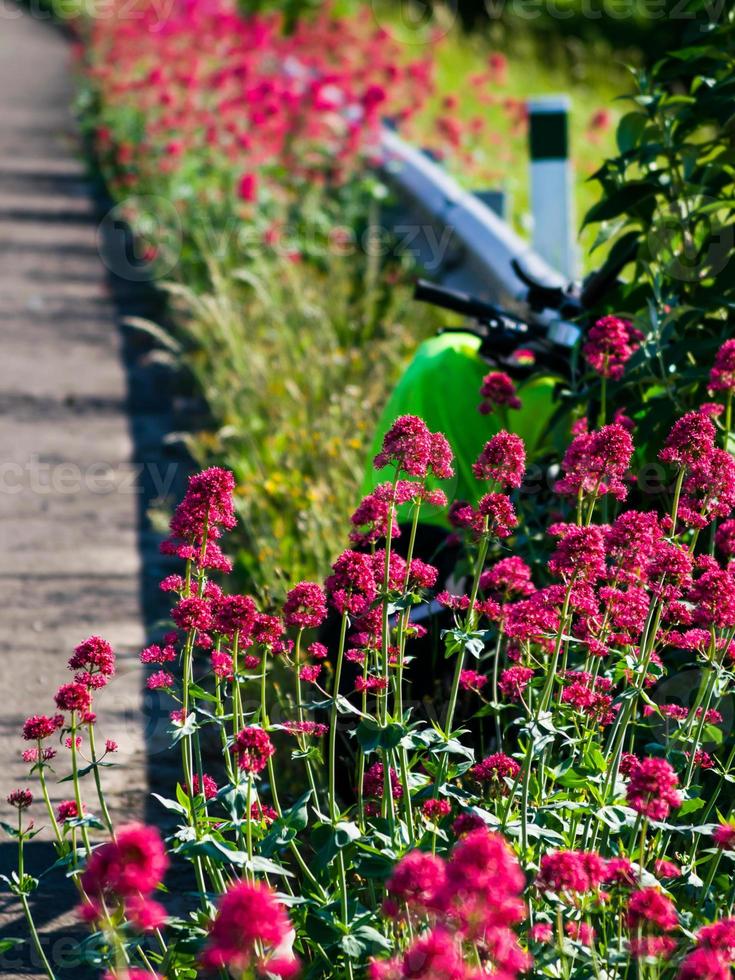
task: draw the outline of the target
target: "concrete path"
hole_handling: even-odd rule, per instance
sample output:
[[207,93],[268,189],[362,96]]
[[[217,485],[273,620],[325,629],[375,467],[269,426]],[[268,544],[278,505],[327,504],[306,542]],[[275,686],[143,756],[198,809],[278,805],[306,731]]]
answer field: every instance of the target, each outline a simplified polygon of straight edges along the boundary
[[[7,821],[6,793],[17,786],[34,786],[21,759],[20,726],[27,715],[53,712],[52,692],[71,677],[65,667],[74,645],[93,632],[107,637],[118,653],[118,676],[97,702],[101,736],[117,740],[122,768],[106,770],[115,814],[129,819],[144,813],[148,764],[142,708],[142,679],[136,656],[146,638],[144,596],[149,585],[142,577],[142,554],[156,547],[142,520],[151,477],[159,477],[160,434],[166,429],[165,395],[119,328],[120,304],[127,285],[110,277],[99,257],[97,234],[99,219],[86,177],[70,105],[74,96],[68,41],[47,21],[35,19],[4,4],[0,8],[0,588],[2,595],[0,642],[0,808]],[[63,962],[74,927],[67,892],[43,878],[35,903],[48,949],[61,974],[81,976],[73,961]],[[0,883],[0,934],[25,935],[15,902]],[[26,952],[0,955],[0,973],[9,976],[40,976]],[[46,832],[28,848],[32,871],[53,862]],[[1,871],[9,873],[12,849],[0,846]],[[132,286],[125,312],[142,312]],[[54,790],[55,799],[70,797],[69,783]],[[63,749],[58,757],[60,775],[68,766]],[[30,815],[44,824],[42,808],[36,805]]]

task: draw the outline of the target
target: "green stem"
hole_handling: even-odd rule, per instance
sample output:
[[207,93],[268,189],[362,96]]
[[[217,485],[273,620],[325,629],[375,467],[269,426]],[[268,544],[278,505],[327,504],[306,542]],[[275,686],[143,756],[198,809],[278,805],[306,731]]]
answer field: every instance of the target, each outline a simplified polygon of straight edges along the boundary
[[47,977],[51,980],[55,980],[55,976],[42,947],[39,935],[36,928],[29,904],[25,895],[21,895],[21,902],[25,916],[27,921],[33,944],[40,959]]
[[[84,812],[81,794],[78,770],[77,757],[76,734],[77,730],[76,723],[76,714],[73,710],[71,713],[71,740],[72,772],[74,792],[78,818],[81,820],[84,818]],[[88,855],[92,852],[86,825],[82,824],[81,829],[82,836],[87,854]]]
[[678,472],[674,492],[674,497],[672,506],[671,517],[672,524],[671,533],[674,537],[676,533],[676,524],[678,513],[681,491],[686,471],[686,467],[682,467]]
[[33,943],[47,975],[51,980],[55,980],[54,974],[43,950],[30,907],[24,892],[24,834],[22,828],[22,809],[18,808],[18,873],[21,902]]
[[336,824],[338,815],[336,800],[336,743],[338,712],[338,702],[345,648],[348,618],[346,613],[343,613],[341,624],[339,646],[335,670],[332,702],[330,714],[329,749],[329,766],[328,770],[329,792],[329,808],[331,821]]
[[88,727],[90,747],[90,751],[93,767],[93,772],[98,798],[100,805],[103,818],[112,838],[114,839],[114,829],[102,788],[101,783],[96,752],[94,729],[94,724],[90,723]]

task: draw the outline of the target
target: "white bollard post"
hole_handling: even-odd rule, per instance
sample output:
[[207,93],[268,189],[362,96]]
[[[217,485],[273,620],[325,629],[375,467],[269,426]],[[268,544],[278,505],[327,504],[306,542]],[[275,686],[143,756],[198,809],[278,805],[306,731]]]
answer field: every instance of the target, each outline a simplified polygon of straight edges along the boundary
[[568,96],[556,95],[529,100],[529,135],[531,166],[531,206],[533,222],[533,246],[535,251],[555,269],[570,280],[575,278],[577,271],[572,171],[569,155],[569,130],[568,119],[570,100]]

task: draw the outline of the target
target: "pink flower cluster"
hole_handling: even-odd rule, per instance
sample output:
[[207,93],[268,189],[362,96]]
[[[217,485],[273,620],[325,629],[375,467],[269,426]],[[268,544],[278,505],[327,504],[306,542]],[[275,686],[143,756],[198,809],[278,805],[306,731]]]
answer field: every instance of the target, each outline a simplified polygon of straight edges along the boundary
[[83,918],[93,921],[106,913],[104,909],[116,904],[123,905],[127,916],[142,932],[159,928],[166,916],[165,909],[149,897],[162,881],[169,862],[158,829],[139,823],[118,827],[114,839],[97,847],[91,854],[81,879],[86,899],[79,911]]
[[218,970],[230,969],[240,975],[254,969],[259,976],[292,977],[298,972],[299,964],[288,943],[292,928],[287,912],[268,886],[255,882],[241,881],[231,885],[218,901],[217,912],[209,931],[206,947],[202,955],[202,963],[207,969]]
[[[313,17],[305,18],[292,33],[284,31],[278,17],[254,14],[243,17],[229,0],[178,4],[162,26],[155,3],[141,0],[130,17],[127,4],[119,0],[105,17],[96,19],[90,40],[94,61],[90,73],[104,103],[140,117],[141,135],[136,141],[115,142],[117,134],[102,126],[96,133],[98,153],[117,162],[117,180],[124,188],[161,174],[177,174],[194,154],[203,169],[218,175],[234,201],[248,208],[306,184],[342,185],[376,159],[377,131],[384,116],[404,125],[422,109],[434,90],[432,60],[407,61],[402,47],[365,11],[338,17],[326,3]],[[267,241],[280,237],[279,224],[267,228]],[[463,129],[457,125],[452,132],[460,148]],[[447,113],[438,122],[452,122]]]
[[623,376],[625,365],[639,347],[644,335],[633,326],[630,321],[614,316],[605,316],[597,321],[589,332],[587,341],[583,347],[583,354],[588,363],[601,377],[619,380]]
[[521,948],[513,928],[525,918],[526,910],[521,898],[525,881],[515,856],[502,836],[480,827],[469,831],[455,846],[448,860],[418,851],[410,852],[398,862],[387,885],[386,915],[396,918],[408,917],[417,921],[429,920],[430,930],[418,936],[403,955],[393,960],[372,962],[369,975],[374,980],[398,980],[411,977],[448,977],[465,980],[476,976],[471,959],[465,960],[465,943],[481,945],[494,975],[511,980],[530,967],[530,958]]

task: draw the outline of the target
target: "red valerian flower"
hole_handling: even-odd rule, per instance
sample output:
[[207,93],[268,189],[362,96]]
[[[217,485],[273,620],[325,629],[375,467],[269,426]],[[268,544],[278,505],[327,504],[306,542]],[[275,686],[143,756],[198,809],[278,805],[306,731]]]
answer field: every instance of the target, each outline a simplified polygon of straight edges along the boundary
[[735,959],[735,918],[725,918],[708,925],[701,927],[696,934],[697,941],[700,946],[718,951],[731,964]]
[[581,893],[593,890],[605,881],[607,873],[607,863],[595,852],[568,850],[559,850],[542,856],[536,882],[542,890],[560,893],[571,892]]
[[164,925],[167,915],[165,908],[159,903],[144,895],[132,895],[125,900],[125,912],[126,918],[140,933],[153,932]]
[[452,807],[450,801],[445,799],[431,798],[422,803],[422,814],[428,819],[433,821],[437,821],[447,816],[451,813]]
[[171,612],[172,618],[178,627],[187,631],[195,630],[206,631],[212,628],[214,622],[211,603],[205,599],[196,596],[182,599],[174,606]]
[[146,687],[150,690],[165,690],[173,688],[175,684],[175,676],[169,672],[161,670],[155,672],[148,677],[146,681]]
[[[205,800],[209,800],[215,798],[218,792],[218,786],[215,780],[205,772],[202,776]],[[194,774],[192,782],[192,789],[195,796],[201,793],[199,774]]]
[[566,923],[564,928],[567,935],[571,939],[584,945],[591,946],[594,941],[595,935],[595,931],[593,927],[586,922],[571,921]]
[[66,800],[59,803],[56,811],[58,822],[63,822],[69,819],[74,819],[79,816],[77,804],[75,800]]
[[404,472],[409,475],[423,478],[427,475],[432,451],[431,433],[423,420],[415,416],[408,415],[399,417],[385,434],[381,450],[375,457],[374,464],[376,469],[380,469],[393,464],[399,472]]
[[531,580],[531,569],[522,559],[516,556],[510,556],[497,562],[490,568],[483,571],[480,578],[480,588],[483,592],[490,593],[497,601],[507,601],[513,598],[524,597],[530,595],[536,590]]
[[681,869],[675,864],[665,859],[657,859],[654,865],[655,871],[658,876],[662,878],[670,878],[675,879],[681,877]]
[[237,190],[238,196],[240,200],[246,203],[254,203],[257,199],[257,175],[250,173],[244,173],[241,177],[238,183]]
[[468,972],[457,943],[451,933],[443,927],[436,927],[430,932],[416,939],[402,956],[388,961],[371,961],[368,974],[369,980],[438,980],[467,980]]
[[473,521],[473,527],[476,533],[493,535],[499,538],[506,538],[511,535],[518,522],[515,511],[509,497],[501,493],[488,493],[481,498],[477,506],[477,513]]
[[663,461],[684,468],[691,468],[702,464],[710,459],[715,448],[716,428],[706,413],[699,409],[685,414],[675,422],[665,442],[664,447],[657,456]]
[[[377,761],[364,773],[363,788],[365,795],[378,799],[382,799],[385,787],[385,772],[383,762]],[[403,787],[398,777],[396,770],[391,767],[389,778],[392,796],[396,800],[400,799],[403,795]]]
[[460,675],[460,686],[461,690],[479,692],[486,685],[488,680],[487,676],[481,674],[473,670],[468,669],[462,671]]
[[173,662],[177,657],[176,649],[172,646],[166,646],[162,647],[157,644],[154,644],[141,651],[139,659],[144,664],[160,664]]
[[429,467],[430,472],[439,480],[449,479],[454,475],[453,460],[453,453],[449,443],[445,436],[440,432],[435,432],[430,434],[430,444]]
[[328,733],[328,725],[312,721],[288,721],[284,723],[284,730],[289,734],[298,736],[299,735],[318,737],[322,737]]
[[604,884],[613,884],[627,886],[631,886],[637,882],[638,877],[638,873],[628,858],[622,857],[615,857],[608,860],[604,880]]
[[548,567],[553,574],[567,581],[592,581],[604,577],[606,568],[605,559],[604,529],[597,525],[583,527],[567,524],[556,524],[549,527],[549,533],[561,538],[548,563]]
[[599,725],[604,726],[611,724],[614,720],[619,706],[614,706],[610,695],[602,693],[589,684],[582,680],[575,680],[563,689],[561,696],[561,702],[572,706],[586,715]]
[[505,669],[501,674],[498,684],[500,691],[509,699],[515,701],[520,700],[523,693],[534,675],[534,669],[521,666],[514,666]]
[[408,586],[409,590],[422,589],[432,589],[436,583],[438,576],[438,569],[434,566],[417,558],[413,558],[408,569]]
[[395,866],[386,885],[388,897],[384,910],[393,917],[400,914],[402,905],[423,909],[428,907],[444,884],[446,877],[445,863],[441,858],[418,850],[414,850],[405,855]]
[[18,809],[19,811],[30,807],[33,801],[33,796],[30,790],[26,789],[15,789],[7,796],[7,802],[13,807]]
[[677,976],[677,980],[732,980],[732,973],[728,963],[717,951],[705,948],[698,948],[688,955],[682,963]]
[[517,761],[504,753],[496,753],[487,757],[470,768],[470,773],[477,781],[488,785],[492,794],[506,795],[509,791],[505,779],[515,780],[522,769]]
[[219,527],[229,530],[235,526],[236,520],[233,507],[232,495],[235,487],[234,474],[221,468],[212,467],[190,477],[187,490],[181,502],[176,509],[170,525],[173,536],[184,541],[201,544],[206,533],[207,537],[212,537]]
[[730,519],[720,524],[715,533],[715,540],[717,548],[725,558],[730,559],[735,555],[735,519]]
[[257,774],[263,770],[274,753],[275,749],[267,732],[260,728],[252,726],[243,729],[236,735],[231,750],[236,757],[240,769],[251,774]]
[[711,370],[708,387],[712,391],[722,391],[731,392],[735,391],[735,339],[730,339],[725,341],[716,354],[714,364]]
[[281,641],[284,631],[284,623],[278,616],[261,613],[256,616],[254,624],[252,628],[252,637],[253,641],[262,645],[270,648],[274,654],[282,652],[281,645]]
[[644,759],[632,769],[626,793],[628,804],[636,811],[653,820],[661,821],[667,818],[671,809],[681,806],[682,799],[678,789],[678,778],[673,768],[666,760],[656,757],[649,757]]
[[211,653],[210,661],[213,673],[218,680],[232,681],[234,677],[234,665],[232,656],[222,651],[215,651]]
[[78,645],[68,663],[69,669],[76,671],[75,681],[96,687],[101,687],[115,672],[115,655],[110,644],[100,636],[91,636]]
[[554,491],[560,494],[576,497],[580,494],[601,496],[609,493],[619,500],[625,499],[628,489],[622,481],[628,470],[633,451],[633,443],[629,433],[622,425],[611,423],[594,432],[580,434],[572,442],[566,452],[562,462],[563,477],[554,484]]
[[333,573],[326,579],[325,585],[328,596],[335,609],[342,614],[358,615],[367,611],[376,596],[377,592],[371,555],[349,550],[342,553],[332,566]]
[[645,567],[645,572],[649,580],[649,586],[655,596],[672,601],[679,598],[686,587],[690,585],[693,568],[693,560],[691,554],[686,546],[680,546],[670,541],[662,541],[657,543],[650,558]]
[[57,691],[54,697],[57,706],[61,711],[79,712],[83,713],[89,711],[91,707],[91,695],[87,686],[77,682],[73,682],[61,686]]
[[300,668],[299,675],[300,679],[308,683],[316,683],[322,671],[322,664],[310,665],[306,664]]
[[486,825],[482,817],[472,813],[466,812],[460,814],[453,823],[452,828],[453,832],[457,837],[461,837],[479,829],[485,829]]
[[496,371],[488,373],[483,379],[480,391],[483,400],[479,406],[480,414],[491,414],[498,406],[506,406],[512,409],[518,410],[523,406],[517,394],[516,388],[508,373]]
[[719,568],[714,562],[696,579],[686,594],[686,598],[694,607],[694,621],[698,626],[706,628],[729,629],[735,625],[735,581],[729,571]]
[[293,931],[287,912],[268,886],[255,882],[240,881],[230,886],[218,901],[217,913],[211,925],[202,961],[208,969],[229,969],[241,975],[255,964],[261,962],[263,972],[283,976],[292,976],[299,966],[291,951],[282,958],[281,949],[286,946]]
[[486,947],[489,960],[498,976],[509,975],[513,977],[530,967],[530,958],[520,947],[512,927],[526,917],[526,908],[521,898],[526,881],[514,854],[502,835],[480,828],[464,836],[455,846],[446,867],[446,883],[436,896],[435,904],[469,941],[480,942]]
[[28,741],[37,741],[42,740],[51,736],[63,726],[64,720],[63,715],[56,715],[52,717],[41,715],[35,715],[26,719],[23,726],[23,738]]
[[717,847],[726,850],[735,850],[735,824],[730,822],[719,824],[711,833]]
[[476,478],[480,480],[493,480],[505,489],[520,487],[523,480],[526,456],[523,440],[517,435],[502,430],[486,443],[476,462],[471,467]]
[[639,347],[644,335],[633,326],[630,321],[611,315],[598,319],[589,332],[587,341],[583,347],[583,354],[588,363],[601,377],[619,380],[623,375],[625,365]]
[[[350,518],[353,528],[350,534],[350,541],[359,546],[364,547],[389,536],[394,539],[400,537],[400,530],[396,518],[395,508],[392,503],[392,483],[382,483],[362,500]],[[399,484],[407,483],[416,490],[420,485],[398,480]],[[392,518],[390,527],[388,526],[389,518]]]
[[326,597],[322,589],[318,584],[310,582],[301,582],[289,591],[283,609],[284,621],[287,628],[309,629],[318,627],[325,620],[327,613]]
[[239,643],[241,647],[246,646],[250,639],[257,615],[257,611],[255,603],[251,597],[246,595],[228,595],[217,599],[214,604],[214,621],[211,628],[229,637],[233,637],[238,634]]
[[678,926],[678,919],[674,903],[658,889],[654,887],[647,887],[633,893],[629,899],[626,916],[627,927],[632,931],[643,929],[655,928],[663,931],[670,931]]
[[22,753],[22,757],[23,761],[30,764],[34,764],[40,761],[49,761],[57,755],[57,751],[52,748],[48,748],[42,749],[40,754],[38,748],[24,750]]
[[100,846],[92,852],[82,878],[82,886],[93,901],[99,896],[110,894],[124,898],[138,894],[149,895],[161,881],[168,866],[168,858],[159,833],[156,828],[136,823],[117,828],[115,839]]

